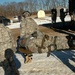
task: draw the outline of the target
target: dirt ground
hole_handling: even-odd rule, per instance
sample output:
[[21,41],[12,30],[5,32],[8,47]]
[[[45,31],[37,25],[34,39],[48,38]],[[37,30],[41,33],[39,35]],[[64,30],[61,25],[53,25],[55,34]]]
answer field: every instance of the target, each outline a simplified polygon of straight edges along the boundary
[[11,29],[13,35],[15,40],[17,40],[17,38],[20,34],[20,29],[18,28],[16,29]]
[[[63,34],[56,32],[53,30],[43,26],[39,26],[39,30],[42,32],[43,32],[48,35],[59,36],[68,36],[65,34]],[[20,28],[16,28],[18,29],[11,29],[13,35],[15,39],[16,41],[17,39],[17,38],[20,34]]]

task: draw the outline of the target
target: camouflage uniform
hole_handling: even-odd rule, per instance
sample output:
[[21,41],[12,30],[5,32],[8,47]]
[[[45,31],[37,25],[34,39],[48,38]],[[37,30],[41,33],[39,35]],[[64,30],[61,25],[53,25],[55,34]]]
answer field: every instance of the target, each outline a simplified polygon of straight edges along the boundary
[[[43,34],[41,35],[43,36],[37,35],[37,38],[33,37],[34,38],[31,37],[27,38],[26,42],[25,43],[25,47],[32,51],[32,52],[39,53],[39,52],[44,53],[49,51],[50,49],[50,51],[64,49],[69,49],[68,38],[67,40],[66,36],[61,36],[63,37],[59,36],[50,36]],[[41,32],[40,31],[40,33],[41,33]]]
[[14,38],[12,34],[12,33],[9,28],[6,27],[2,24],[0,24],[0,62],[4,60],[5,59],[4,54],[5,50],[8,48],[10,48],[14,50],[15,53],[16,50],[16,41],[15,43]]
[[33,33],[34,32],[38,30],[37,24],[34,22],[32,18],[24,18],[21,22],[21,23],[20,27],[21,25],[20,34],[21,37],[26,36],[27,37]]
[[22,36],[29,37],[33,32],[37,31],[38,27],[37,25],[31,17],[30,19],[30,14],[31,16],[30,12],[27,11],[23,12],[22,17],[23,15],[20,27],[20,37],[24,37]]
[[68,42],[68,38],[67,40],[66,36],[49,36],[49,37],[48,41],[47,39],[45,39],[44,46],[48,48],[46,48],[47,50],[50,46],[50,50],[53,51],[54,50],[67,49],[69,48]]
[[[34,52],[38,52],[38,47],[41,47],[41,44],[44,34],[40,32],[41,31],[35,31],[34,33],[29,36],[30,37],[25,37],[25,36],[22,38],[21,43],[21,46],[26,48],[26,49],[31,51]],[[33,34],[35,33],[36,32],[36,34]],[[22,42],[23,41],[24,39],[24,42]]]

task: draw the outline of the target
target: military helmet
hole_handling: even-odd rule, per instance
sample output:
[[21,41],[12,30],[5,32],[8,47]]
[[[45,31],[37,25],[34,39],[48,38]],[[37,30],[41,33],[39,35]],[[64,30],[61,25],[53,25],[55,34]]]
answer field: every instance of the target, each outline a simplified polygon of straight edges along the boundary
[[28,11],[24,11],[22,14],[23,17],[26,17],[31,16],[31,13]]

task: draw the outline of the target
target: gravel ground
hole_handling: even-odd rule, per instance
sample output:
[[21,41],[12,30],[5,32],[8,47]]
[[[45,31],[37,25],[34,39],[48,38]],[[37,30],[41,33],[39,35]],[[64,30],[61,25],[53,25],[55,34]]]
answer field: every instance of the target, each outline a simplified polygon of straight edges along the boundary
[[[33,59],[31,63],[24,63],[24,59],[21,54],[16,53],[14,59],[15,57],[15,59],[17,66],[18,69],[20,73],[20,75],[75,75],[75,50],[69,50],[65,51],[57,51],[51,52],[51,54],[48,58],[46,53],[38,54],[33,54]],[[0,66],[0,75],[4,75],[4,72],[2,68]]]

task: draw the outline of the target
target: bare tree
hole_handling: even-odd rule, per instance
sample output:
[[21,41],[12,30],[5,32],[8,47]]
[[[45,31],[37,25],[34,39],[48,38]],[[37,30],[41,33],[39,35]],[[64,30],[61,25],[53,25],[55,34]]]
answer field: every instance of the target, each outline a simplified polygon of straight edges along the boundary
[[21,15],[23,11],[28,11],[32,12],[37,11],[40,9],[47,10],[49,10],[54,7],[55,8],[59,6],[60,8],[60,6],[67,7],[68,3],[68,0],[24,0],[24,2],[15,3],[17,2],[5,3],[1,5],[0,3],[0,15],[9,16]]
[[23,2],[19,2],[17,8],[18,13],[20,16],[23,12],[24,10],[24,3]]

